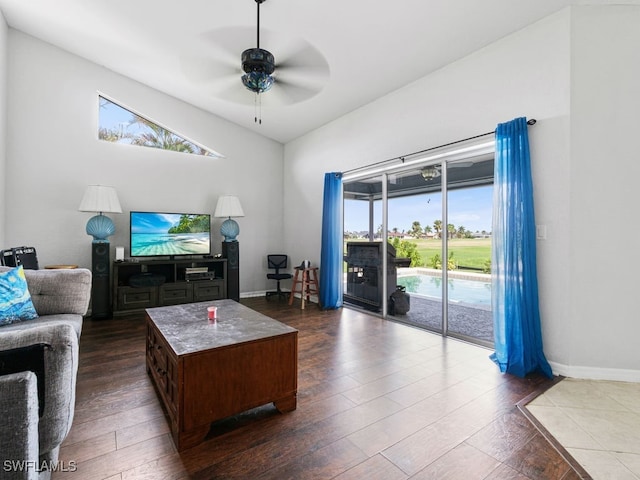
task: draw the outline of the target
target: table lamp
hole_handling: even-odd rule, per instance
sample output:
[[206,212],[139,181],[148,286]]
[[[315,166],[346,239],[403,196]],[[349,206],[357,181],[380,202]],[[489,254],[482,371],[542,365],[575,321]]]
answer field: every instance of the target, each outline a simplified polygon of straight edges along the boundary
[[89,219],[86,226],[86,234],[93,236],[93,243],[108,243],[107,238],[115,233],[115,226],[112,220],[103,214],[106,213],[122,213],[121,206],[115,188],[110,186],[96,185],[89,185],[86,190],[79,207],[79,211],[84,212],[94,212],[98,214]]
[[231,195],[223,195],[218,198],[214,216],[220,218],[227,217],[227,220],[224,221],[221,226],[220,233],[224,238],[224,242],[233,242],[237,241],[236,238],[239,233],[239,224],[231,217],[244,217],[244,213],[239,200],[237,196]]

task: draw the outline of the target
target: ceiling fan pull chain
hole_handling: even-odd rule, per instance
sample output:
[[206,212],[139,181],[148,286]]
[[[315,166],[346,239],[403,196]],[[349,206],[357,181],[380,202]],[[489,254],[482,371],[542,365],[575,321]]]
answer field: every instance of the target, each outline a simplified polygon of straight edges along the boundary
[[260,124],[260,126],[262,122],[261,115],[261,99],[259,91],[255,96],[254,99],[254,122]]

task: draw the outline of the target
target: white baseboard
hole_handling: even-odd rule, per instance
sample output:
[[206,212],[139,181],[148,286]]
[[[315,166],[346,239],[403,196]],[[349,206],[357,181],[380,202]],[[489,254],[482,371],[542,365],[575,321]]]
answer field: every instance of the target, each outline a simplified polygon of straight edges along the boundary
[[[266,296],[266,289],[265,291],[243,292],[240,293],[240,298],[262,297]],[[309,300],[313,303],[318,303],[318,297],[315,295],[311,295]],[[294,294],[295,298],[301,298],[301,296],[299,292]],[[286,291],[287,295],[289,295],[289,291]],[[273,290],[268,290],[271,291]]]
[[567,377],[580,379],[603,380],[631,382],[640,382],[640,371],[638,370],[593,367],[577,366],[569,366],[553,362],[549,362],[555,375],[561,375]]
[[245,298],[258,297],[265,296],[266,294],[266,290],[264,291],[244,292],[240,292],[240,298]]

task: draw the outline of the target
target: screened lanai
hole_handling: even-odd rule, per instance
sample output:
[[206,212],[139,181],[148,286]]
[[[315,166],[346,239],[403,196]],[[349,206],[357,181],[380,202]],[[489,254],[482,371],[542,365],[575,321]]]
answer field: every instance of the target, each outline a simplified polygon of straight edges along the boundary
[[[374,165],[352,173],[346,171],[343,179],[344,245],[344,270],[343,295],[345,306],[376,312],[384,317],[490,347],[493,343],[493,325],[491,307],[490,258],[492,190],[494,171],[493,144],[484,139],[484,147],[461,153],[435,151],[436,159],[431,154],[397,159],[389,165]],[[472,261],[458,256],[466,249],[487,260],[483,266],[467,264]],[[409,308],[395,308],[403,292]],[[463,225],[466,221],[480,227],[467,229]],[[480,144],[476,139],[471,145]]]

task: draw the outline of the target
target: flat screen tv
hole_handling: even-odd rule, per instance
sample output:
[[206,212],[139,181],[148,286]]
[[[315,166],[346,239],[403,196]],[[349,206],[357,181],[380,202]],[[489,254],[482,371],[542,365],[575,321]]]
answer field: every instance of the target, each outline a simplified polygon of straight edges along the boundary
[[210,255],[211,251],[210,214],[172,213],[131,211],[130,216],[130,252],[132,257],[142,257],[200,255]]

